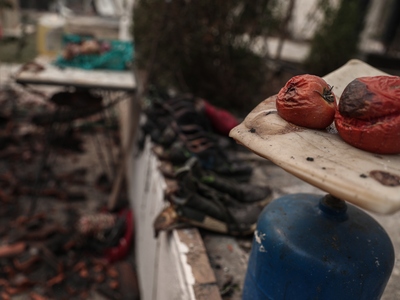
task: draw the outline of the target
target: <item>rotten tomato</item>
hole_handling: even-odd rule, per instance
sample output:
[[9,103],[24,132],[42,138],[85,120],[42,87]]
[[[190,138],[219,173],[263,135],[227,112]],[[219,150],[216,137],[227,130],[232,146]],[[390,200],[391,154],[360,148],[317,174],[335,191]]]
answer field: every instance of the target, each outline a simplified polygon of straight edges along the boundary
[[337,111],[335,117],[335,124],[339,134],[342,139],[349,144],[360,149],[371,152],[381,154],[395,154],[400,153],[400,77],[394,76],[372,76],[357,78],[348,84],[341,95]]
[[318,76],[307,74],[303,74],[291,78],[279,92],[277,96],[276,103],[278,114],[287,121],[296,125],[313,129],[323,129],[327,127],[333,122],[337,104],[336,103],[336,99],[331,86]]

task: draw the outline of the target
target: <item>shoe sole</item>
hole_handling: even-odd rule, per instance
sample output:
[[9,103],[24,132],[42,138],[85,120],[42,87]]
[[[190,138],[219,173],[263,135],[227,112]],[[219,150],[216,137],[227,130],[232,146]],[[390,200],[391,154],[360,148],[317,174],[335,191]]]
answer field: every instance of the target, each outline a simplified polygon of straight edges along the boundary
[[175,209],[178,213],[179,219],[191,225],[212,231],[231,235],[236,236],[244,236],[253,234],[256,228],[256,223],[249,225],[249,228],[239,231],[229,229],[228,225],[224,222],[204,214],[203,212],[198,211],[191,208],[182,206]]

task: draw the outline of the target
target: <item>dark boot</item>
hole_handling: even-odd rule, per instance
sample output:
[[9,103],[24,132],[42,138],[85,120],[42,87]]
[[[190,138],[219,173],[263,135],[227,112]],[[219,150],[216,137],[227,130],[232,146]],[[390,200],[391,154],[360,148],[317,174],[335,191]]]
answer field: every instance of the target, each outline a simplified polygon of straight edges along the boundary
[[208,170],[204,170],[200,165],[196,158],[191,158],[186,162],[185,166],[190,169],[194,176],[198,178],[200,182],[209,186],[222,193],[228,194],[233,198],[241,202],[248,203],[260,201],[269,201],[272,193],[272,190],[267,186],[261,186],[248,183],[242,183],[219,175],[214,172]]
[[174,195],[170,199],[173,204],[179,216],[187,222],[191,222],[191,224],[215,231],[228,233],[234,235],[246,235],[251,233],[254,229],[259,215],[266,203],[262,201],[250,203],[242,203],[234,199],[227,194],[223,194],[208,186],[198,181],[191,172],[184,168],[176,173],[177,178],[179,182],[179,191]]

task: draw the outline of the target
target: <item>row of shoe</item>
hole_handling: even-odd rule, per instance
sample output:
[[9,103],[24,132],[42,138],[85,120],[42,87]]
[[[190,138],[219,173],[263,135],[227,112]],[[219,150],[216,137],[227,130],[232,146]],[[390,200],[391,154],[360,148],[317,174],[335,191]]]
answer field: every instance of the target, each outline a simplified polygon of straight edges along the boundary
[[[223,176],[235,178],[235,180],[248,181],[252,174],[253,168],[246,163],[231,159],[227,156],[233,143],[230,139],[227,143],[227,136],[220,135],[213,130],[206,108],[206,101],[189,95],[181,95],[173,97],[165,96],[151,97],[150,104],[145,111],[146,120],[142,127],[145,134],[149,135],[155,145],[154,150],[157,156],[164,160],[169,160],[175,165],[181,165],[189,158],[193,156],[198,158],[203,168],[213,171]],[[226,122],[222,118],[221,123]]]
[[264,206],[270,201],[271,191],[269,187],[259,186],[253,184],[242,182],[237,182],[231,179],[219,175],[211,171],[202,169],[196,157],[191,157],[184,165],[175,171],[174,176],[167,181],[167,191],[165,194],[169,204],[157,217],[154,223],[155,234],[162,230],[167,230],[189,224],[195,226],[217,232],[233,235],[247,235],[253,233],[259,215]]
[[142,126],[144,136],[150,136],[153,144],[153,151],[160,161],[160,169],[164,176],[167,184],[165,195],[168,205],[157,217],[154,222],[154,230],[156,235],[162,230],[169,230],[177,227],[191,225],[217,232],[233,235],[245,235],[253,233],[259,215],[264,206],[270,201],[271,189],[267,186],[260,186],[251,183],[253,167],[245,161],[239,159],[234,155],[237,147],[227,136],[228,129],[238,123],[231,120],[237,120],[226,111],[215,107],[206,101],[189,95],[181,95],[173,97],[151,94],[149,104],[144,111],[146,119]]

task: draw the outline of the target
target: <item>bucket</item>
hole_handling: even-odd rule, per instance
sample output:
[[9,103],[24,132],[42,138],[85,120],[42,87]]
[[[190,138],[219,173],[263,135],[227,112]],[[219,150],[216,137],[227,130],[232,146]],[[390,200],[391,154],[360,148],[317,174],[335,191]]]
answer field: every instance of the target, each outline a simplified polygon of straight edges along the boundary
[[64,31],[65,19],[61,16],[54,14],[46,15],[42,17],[38,20],[37,35],[37,51],[39,55],[44,56],[54,57],[58,55],[62,49],[62,39]]

